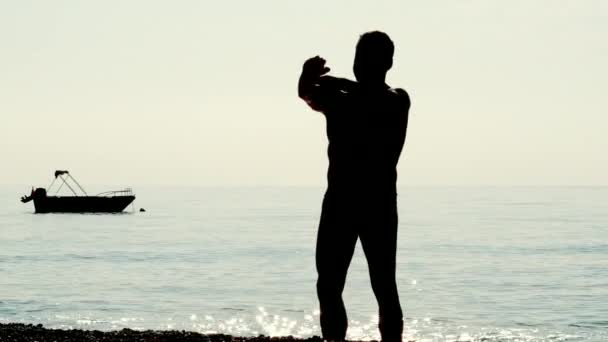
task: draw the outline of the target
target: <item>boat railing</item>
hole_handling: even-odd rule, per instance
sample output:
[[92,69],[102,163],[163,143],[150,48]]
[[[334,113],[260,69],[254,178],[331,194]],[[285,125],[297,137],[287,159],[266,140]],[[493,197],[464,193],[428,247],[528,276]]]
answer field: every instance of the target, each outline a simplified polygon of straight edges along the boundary
[[97,194],[97,196],[111,197],[122,196],[133,196],[133,192],[131,188],[127,188],[122,190],[108,191]]

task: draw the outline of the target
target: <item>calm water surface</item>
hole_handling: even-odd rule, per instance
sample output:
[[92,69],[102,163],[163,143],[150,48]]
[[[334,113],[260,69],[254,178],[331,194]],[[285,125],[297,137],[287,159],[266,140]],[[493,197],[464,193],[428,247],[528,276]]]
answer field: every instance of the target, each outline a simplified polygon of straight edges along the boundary
[[[40,323],[53,328],[116,329],[179,329],[247,335],[319,335],[318,308],[315,291],[314,244],[323,188],[186,188],[152,187],[136,188],[135,208],[145,207],[148,211],[111,215],[33,214],[33,205],[18,202],[28,187],[0,187],[0,322]],[[608,188],[541,187],[405,187],[399,194],[400,222],[398,260],[398,283],[406,317],[405,338],[420,341],[608,341]],[[350,319],[349,339],[378,339],[375,301],[370,286],[364,257],[359,245],[351,267],[344,296]]]

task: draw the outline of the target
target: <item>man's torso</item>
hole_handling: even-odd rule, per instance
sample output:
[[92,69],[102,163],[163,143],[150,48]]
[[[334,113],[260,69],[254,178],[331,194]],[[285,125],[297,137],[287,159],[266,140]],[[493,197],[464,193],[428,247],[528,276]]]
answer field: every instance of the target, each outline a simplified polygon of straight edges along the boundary
[[395,188],[397,176],[396,167],[403,147],[407,126],[409,103],[409,97],[405,91],[387,88],[366,88],[355,82],[345,81],[343,86],[330,90],[333,92],[331,100],[324,113],[327,121],[327,134],[329,142],[328,153],[329,160],[328,177],[328,192],[353,193],[367,192],[376,195],[392,195],[396,193]]

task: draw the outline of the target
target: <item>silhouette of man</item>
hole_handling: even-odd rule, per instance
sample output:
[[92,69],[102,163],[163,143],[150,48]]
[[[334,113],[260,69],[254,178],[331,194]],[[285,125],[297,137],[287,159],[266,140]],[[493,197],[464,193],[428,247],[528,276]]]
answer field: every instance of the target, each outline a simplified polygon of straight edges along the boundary
[[309,59],[304,63],[299,82],[299,95],[312,109],[323,113],[326,118],[326,129],[329,143],[328,150],[329,163],[327,179],[328,185],[323,201],[316,246],[316,265],[318,274],[317,291],[320,304],[322,333],[325,340],[345,340],[347,326],[347,316],[342,297],[347,272],[358,237],[361,242],[368,264],[371,283],[379,308],[379,329],[383,341],[401,341],[403,318],[395,279],[397,236],[397,215],[396,168],[405,140],[410,100],[406,90],[389,88],[385,81],[386,73],[392,66],[394,46],[387,34],[375,31],[363,34],[357,44],[353,69],[357,82],[325,75],[331,70],[325,65],[325,60],[318,56]]

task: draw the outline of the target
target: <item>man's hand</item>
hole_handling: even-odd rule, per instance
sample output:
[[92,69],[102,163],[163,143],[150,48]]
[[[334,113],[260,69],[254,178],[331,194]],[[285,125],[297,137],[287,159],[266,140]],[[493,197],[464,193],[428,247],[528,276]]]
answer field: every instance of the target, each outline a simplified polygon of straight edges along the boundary
[[325,60],[319,56],[316,56],[309,59],[305,62],[303,66],[302,75],[308,78],[317,78],[322,76],[326,74],[330,71],[329,67],[325,66],[326,62]]
[[299,97],[303,99],[313,110],[317,111],[324,112],[327,104],[330,98],[327,91],[326,87],[321,87],[319,83],[323,76],[329,72],[330,68],[325,65],[326,61],[322,58],[318,56],[307,59],[303,66],[298,85],[298,91]]

